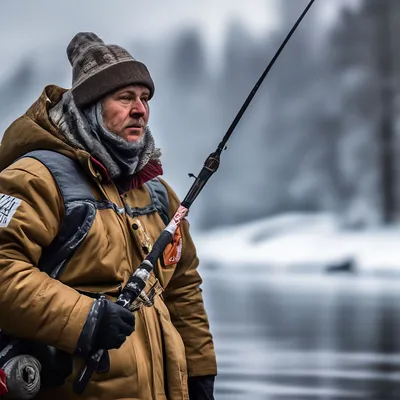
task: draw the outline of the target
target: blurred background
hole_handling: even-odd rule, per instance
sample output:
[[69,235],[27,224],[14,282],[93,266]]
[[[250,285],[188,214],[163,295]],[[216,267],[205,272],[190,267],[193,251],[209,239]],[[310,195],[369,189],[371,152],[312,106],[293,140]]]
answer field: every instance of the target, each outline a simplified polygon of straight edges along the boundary
[[[400,215],[399,122],[400,59],[399,44],[400,2],[396,0],[317,0],[277,62],[234,133],[222,158],[219,171],[214,175],[190,211],[191,228],[199,251],[205,300],[214,337],[219,366],[216,388],[216,400],[255,399],[365,399],[388,400],[400,398]],[[217,146],[243,102],[308,1],[304,0],[203,0],[196,2],[181,0],[139,2],[124,0],[105,2],[71,0],[64,2],[15,0],[0,3],[0,136],[11,122],[24,112],[50,82],[69,88],[72,73],[64,49],[78,31],[94,31],[108,43],[120,44],[149,67],[157,88],[151,107],[150,127],[163,153],[164,175],[182,199],[192,183],[187,173],[199,173],[205,159]]]

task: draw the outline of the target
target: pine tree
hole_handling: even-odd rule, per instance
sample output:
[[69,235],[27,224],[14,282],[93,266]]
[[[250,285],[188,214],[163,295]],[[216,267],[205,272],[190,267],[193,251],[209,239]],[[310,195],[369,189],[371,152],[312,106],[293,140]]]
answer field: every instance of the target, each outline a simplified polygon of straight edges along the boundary
[[394,151],[396,147],[395,132],[396,122],[394,112],[395,100],[394,67],[397,57],[394,45],[395,36],[393,29],[396,20],[399,21],[400,9],[398,2],[390,0],[363,0],[360,9],[355,11],[345,10],[338,26],[332,37],[331,46],[331,60],[336,81],[335,86],[340,88],[341,94],[340,99],[341,125],[342,171],[347,186],[352,188],[347,192],[348,212],[349,219],[357,224],[390,223],[394,221],[396,216],[396,171]]

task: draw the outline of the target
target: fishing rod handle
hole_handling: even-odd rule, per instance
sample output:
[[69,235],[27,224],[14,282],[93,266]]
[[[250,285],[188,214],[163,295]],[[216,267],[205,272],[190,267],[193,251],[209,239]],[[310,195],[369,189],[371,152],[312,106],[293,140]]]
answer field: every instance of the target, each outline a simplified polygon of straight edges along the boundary
[[176,230],[189,210],[181,204],[173,217],[157,239],[149,253],[136,270],[131,276],[121,292],[116,302],[116,303],[128,310],[132,304],[138,297],[145,287],[150,274],[158,260],[163,254],[166,248],[172,241]]
[[135,300],[139,297],[140,293],[144,290],[148,279],[158,259],[162,256],[165,249],[172,241],[173,235],[168,231],[165,228],[154,244],[150,252],[131,276],[118,297],[116,303],[124,308],[129,309]]

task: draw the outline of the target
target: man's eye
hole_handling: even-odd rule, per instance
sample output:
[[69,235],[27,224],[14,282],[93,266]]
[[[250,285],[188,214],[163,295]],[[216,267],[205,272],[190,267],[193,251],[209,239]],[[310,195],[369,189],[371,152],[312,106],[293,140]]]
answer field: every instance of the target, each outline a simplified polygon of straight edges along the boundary
[[121,95],[120,100],[126,101],[130,101],[131,99],[131,97],[129,96],[122,96]]

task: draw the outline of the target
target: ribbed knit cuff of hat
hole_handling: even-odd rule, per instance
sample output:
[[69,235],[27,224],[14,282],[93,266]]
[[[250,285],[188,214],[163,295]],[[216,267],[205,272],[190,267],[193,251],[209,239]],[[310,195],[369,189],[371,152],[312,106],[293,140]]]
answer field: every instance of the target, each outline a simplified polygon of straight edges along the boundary
[[81,109],[96,102],[104,96],[111,92],[132,84],[139,84],[148,87],[152,95],[153,89],[149,81],[151,78],[145,65],[137,61],[125,61],[113,65],[90,76],[77,86],[72,88],[72,92],[76,105]]

